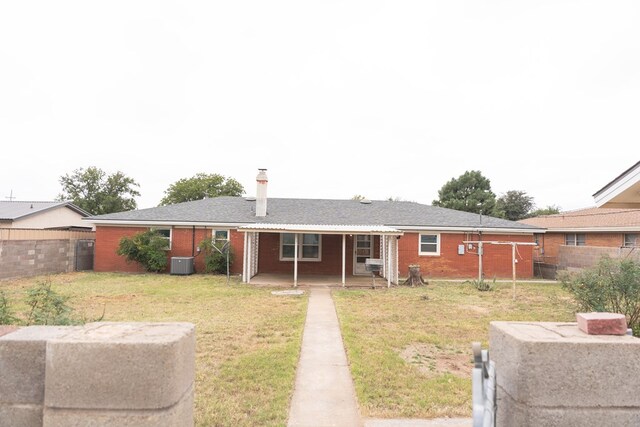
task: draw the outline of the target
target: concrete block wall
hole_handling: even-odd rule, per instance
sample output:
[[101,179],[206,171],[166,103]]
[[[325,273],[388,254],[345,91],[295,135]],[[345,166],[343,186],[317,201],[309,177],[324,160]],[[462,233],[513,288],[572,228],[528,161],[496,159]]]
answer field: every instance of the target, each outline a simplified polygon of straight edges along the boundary
[[78,327],[53,327],[33,326],[11,331],[0,337],[0,364],[2,371],[0,378],[0,426],[24,427],[41,426],[51,427],[76,425],[107,426],[193,426],[193,406],[195,371],[195,328],[190,323],[120,323],[100,322]]
[[640,339],[631,336],[589,335],[579,330],[576,323],[522,322],[492,322],[490,326],[490,357],[495,362],[497,399],[496,427],[515,426],[576,426],[614,425],[625,426],[640,425],[640,396],[637,392],[637,379],[640,375]]
[[75,240],[65,239],[54,239],[52,240],[0,240],[0,279],[25,277],[53,273],[69,272],[74,270]]
[[604,255],[614,259],[623,258],[635,259],[636,261],[640,261],[640,251],[630,248],[608,247],[572,246],[560,246],[558,252],[558,268],[563,270],[582,269],[591,267],[597,264]]

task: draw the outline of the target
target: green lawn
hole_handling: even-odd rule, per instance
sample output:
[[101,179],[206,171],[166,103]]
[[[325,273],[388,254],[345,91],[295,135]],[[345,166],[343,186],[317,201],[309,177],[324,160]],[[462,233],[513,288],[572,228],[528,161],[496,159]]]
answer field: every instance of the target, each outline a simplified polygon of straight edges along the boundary
[[572,298],[556,284],[518,283],[515,302],[510,283],[497,283],[495,291],[479,292],[469,284],[433,282],[428,286],[416,288],[403,287],[386,290],[336,291],[334,297],[361,410],[363,416],[377,418],[419,418],[471,416],[471,372],[473,365],[471,341],[481,341],[487,348],[489,322],[493,320],[550,321],[575,321]]
[[[234,280],[229,287],[221,277],[205,275],[184,276],[74,273],[50,276],[54,290],[70,297],[78,315],[89,321],[103,315],[106,321],[188,321],[196,324],[197,344],[196,401],[195,414],[197,426],[285,426],[292,393],[308,298],[270,295],[272,289],[243,285]],[[481,341],[486,348],[488,342],[488,324],[492,320],[574,321],[572,298],[556,284],[518,283],[516,301],[512,299],[511,283],[497,284],[497,289],[490,292],[479,292],[469,284],[433,282],[428,287],[367,290],[336,290],[334,296],[362,415],[375,418],[469,416],[471,409],[471,341]],[[0,282],[15,311],[23,312],[26,308],[21,305],[26,289],[45,277]]]
[[[149,274],[141,275],[82,273],[50,276],[55,291],[72,297],[70,304],[76,308],[76,313],[88,320],[99,318],[104,311],[104,321],[186,321],[196,324],[197,353],[196,358],[196,392],[195,417],[197,426],[280,426],[286,423],[288,408],[293,388],[308,297],[276,296],[270,294],[272,289],[247,286],[234,281],[228,287],[223,277],[205,275],[179,276]],[[4,290],[15,311],[22,312],[26,308],[21,304],[26,289],[45,277],[0,282],[0,289]]]

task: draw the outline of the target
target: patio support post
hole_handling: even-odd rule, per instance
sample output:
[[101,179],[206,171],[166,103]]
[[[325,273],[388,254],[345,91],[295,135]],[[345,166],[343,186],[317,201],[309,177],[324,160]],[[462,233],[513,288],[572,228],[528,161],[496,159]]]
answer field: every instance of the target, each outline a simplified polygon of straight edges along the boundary
[[391,253],[391,238],[387,239],[387,250],[389,255],[387,258],[387,283],[389,289],[391,285],[391,258],[392,260]]
[[243,275],[242,280],[245,284],[247,281],[247,252],[248,236],[246,232],[244,234],[243,255]]
[[[252,260],[252,248],[253,236],[249,236],[247,240],[248,241],[247,254],[247,278],[246,283],[250,283],[252,273],[252,269],[251,266],[253,261]],[[245,237],[246,236],[250,233],[245,233]]]
[[346,236],[344,233],[342,236],[342,286],[345,287],[346,283]]
[[295,247],[294,254],[294,287],[297,287],[298,275],[298,233],[294,233],[294,249]]

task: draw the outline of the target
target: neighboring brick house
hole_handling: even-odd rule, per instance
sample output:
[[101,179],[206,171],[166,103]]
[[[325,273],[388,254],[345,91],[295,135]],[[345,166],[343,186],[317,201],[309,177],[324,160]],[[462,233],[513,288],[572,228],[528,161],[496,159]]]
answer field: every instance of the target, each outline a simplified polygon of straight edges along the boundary
[[640,254],[640,209],[589,208],[581,210],[571,211],[553,215],[548,215],[522,220],[521,223],[547,229],[544,234],[536,234],[538,246],[534,253],[535,261],[554,266],[560,269],[582,268],[592,266],[604,255],[612,257],[631,257],[638,258]]
[[[258,174],[258,189],[256,198],[221,197],[140,210],[91,217],[86,220],[96,225],[95,271],[141,271],[140,266],[126,263],[116,252],[120,238],[153,228],[162,230],[171,241],[167,257],[195,256],[196,271],[203,271],[204,264],[198,250],[199,243],[206,237],[229,240],[236,255],[232,273],[241,274],[245,283],[259,273],[283,273],[295,275],[317,274],[342,276],[342,282],[353,275],[366,275],[365,262],[367,258],[381,258],[383,265],[382,277],[396,284],[399,276],[406,277],[409,264],[419,264],[426,277],[475,277],[478,273],[477,245],[462,243],[476,240],[495,241],[533,242],[534,233],[544,232],[537,227],[501,219],[420,204],[413,202],[270,198],[266,197],[266,173]],[[484,245],[483,272],[486,277],[512,277],[512,250],[510,246]],[[518,250],[517,276],[521,278],[533,277],[532,246],[521,246]]]

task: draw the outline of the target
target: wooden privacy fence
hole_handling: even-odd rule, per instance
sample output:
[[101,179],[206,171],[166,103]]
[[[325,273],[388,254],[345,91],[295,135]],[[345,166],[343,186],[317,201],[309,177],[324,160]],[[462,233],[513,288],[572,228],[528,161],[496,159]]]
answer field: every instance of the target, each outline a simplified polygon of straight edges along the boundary
[[95,239],[95,231],[56,230],[32,229],[0,228],[0,240],[37,240],[70,239],[74,240],[79,239]]

